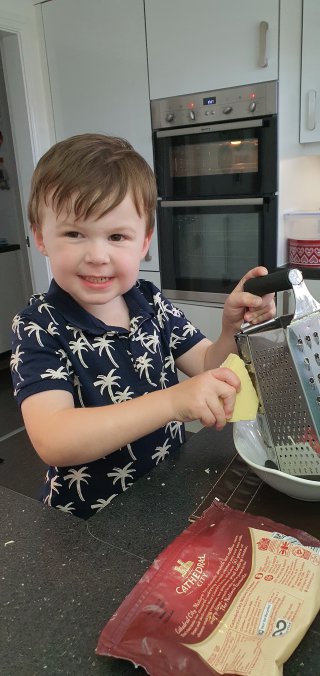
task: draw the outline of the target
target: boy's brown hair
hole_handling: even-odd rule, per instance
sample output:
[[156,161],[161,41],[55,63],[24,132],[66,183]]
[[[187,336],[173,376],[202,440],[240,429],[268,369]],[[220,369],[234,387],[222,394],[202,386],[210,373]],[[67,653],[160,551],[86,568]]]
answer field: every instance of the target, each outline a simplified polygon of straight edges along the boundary
[[74,213],[76,219],[93,217],[98,219],[119,205],[129,191],[139,216],[146,215],[147,229],[146,234],[150,234],[154,226],[154,215],[157,198],[156,181],[151,168],[141,155],[124,139],[98,134],[88,133],[71,137],[56,144],[47,151],[38,162],[32,178],[31,191],[28,207],[28,218],[33,230],[41,230],[41,210],[44,204],[53,208],[57,215],[65,208],[68,214]]

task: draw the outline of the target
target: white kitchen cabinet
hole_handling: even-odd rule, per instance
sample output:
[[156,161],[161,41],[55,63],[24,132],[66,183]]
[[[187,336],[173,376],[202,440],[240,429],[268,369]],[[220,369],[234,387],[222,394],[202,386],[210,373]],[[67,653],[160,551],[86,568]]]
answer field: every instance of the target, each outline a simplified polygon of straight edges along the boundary
[[[202,331],[206,337],[213,341],[219,337],[221,330],[223,309],[202,304],[201,305],[192,303],[181,303],[180,301],[172,300],[172,303],[183,311],[185,315],[193,324],[196,327]],[[192,421],[185,425],[186,431],[196,433],[204,426],[198,421]],[[180,382],[186,379],[186,377],[182,372],[178,371],[178,376]]]
[[301,87],[300,122],[300,143],[316,142],[320,141],[320,44],[319,40],[320,24],[320,4],[319,0],[303,0],[303,7],[302,51],[301,68]]
[[[151,99],[166,97],[239,85],[278,79],[278,52],[279,0],[218,0],[162,0],[145,0],[147,41]],[[264,37],[266,37],[266,46],[264,50]]]
[[[119,0],[113,1],[89,0],[54,0],[41,4],[42,19],[56,137],[57,141],[76,134],[91,132],[105,133],[126,138],[153,168],[153,159],[144,14],[143,0]],[[143,261],[141,268],[153,271],[159,270],[157,239],[155,231],[151,247],[149,260]]]
[[139,274],[139,277],[144,280],[152,282],[156,287],[160,289],[161,287],[160,272],[155,271],[151,271],[141,270]]

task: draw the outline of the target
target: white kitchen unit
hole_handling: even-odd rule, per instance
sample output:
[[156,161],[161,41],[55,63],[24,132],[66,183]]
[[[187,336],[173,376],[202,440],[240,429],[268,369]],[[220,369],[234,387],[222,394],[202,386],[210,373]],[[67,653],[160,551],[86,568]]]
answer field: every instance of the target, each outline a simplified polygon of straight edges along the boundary
[[[213,341],[217,339],[221,331],[223,309],[219,307],[207,306],[203,304],[187,303],[181,303],[180,301],[172,300],[172,303],[183,311],[186,317],[192,322],[194,326],[200,329],[206,337]],[[199,421],[193,421],[185,424],[186,431],[195,433],[200,430],[203,426]],[[186,379],[186,377],[182,372],[178,371],[179,382]]]
[[199,0],[195,2],[191,0],[145,0],[148,59],[150,82],[150,98],[154,99],[235,86],[278,79],[278,52],[279,0],[223,0]]
[[160,289],[161,285],[160,272],[155,271],[141,270],[140,269],[139,277],[144,280],[152,282],[156,287]]
[[0,322],[0,353],[6,352],[11,350],[11,334],[12,320],[15,314],[23,308],[26,304],[25,296],[23,290],[21,264],[21,254],[19,250],[8,251],[0,253],[0,285],[2,297],[1,301]]
[[319,0],[303,0],[302,58],[301,63],[301,96],[300,119],[300,143],[304,143],[320,141],[320,77],[319,73],[320,57],[320,44],[319,40],[320,20],[320,4]]
[[[54,0],[40,5],[37,9],[41,11],[56,136],[57,141],[72,135],[89,132],[105,133],[126,138],[153,168],[153,162],[144,15],[144,0],[120,0],[105,2],[98,0]],[[149,271],[159,271],[157,236],[155,231],[148,258],[142,262],[141,269]]]
[[202,331],[206,337],[213,341],[217,339],[221,331],[223,309],[219,307],[208,306],[203,304],[189,303],[183,303],[179,301],[174,300],[170,301],[177,307],[181,309],[194,326]]

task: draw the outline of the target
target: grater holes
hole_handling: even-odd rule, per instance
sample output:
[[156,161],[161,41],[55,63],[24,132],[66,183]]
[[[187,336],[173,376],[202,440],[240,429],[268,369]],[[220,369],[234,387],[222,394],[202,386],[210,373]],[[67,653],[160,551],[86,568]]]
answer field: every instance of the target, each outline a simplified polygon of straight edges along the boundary
[[[276,337],[279,342],[275,343],[272,335],[271,339],[273,347],[269,348],[270,342],[260,343],[252,341],[250,345],[251,351],[251,362],[254,368],[258,392],[261,405],[259,411],[265,419],[271,439],[273,449],[280,447],[286,450],[285,462],[297,464],[299,455],[305,457],[305,448],[308,446],[313,457],[320,443],[315,439],[316,434],[311,422],[308,408],[301,389],[300,382],[285,338],[282,343],[277,333]],[[320,455],[317,474],[320,474]],[[320,349],[317,349],[317,354],[320,354]],[[313,357],[308,350],[308,356]],[[320,393],[318,405],[320,407]]]

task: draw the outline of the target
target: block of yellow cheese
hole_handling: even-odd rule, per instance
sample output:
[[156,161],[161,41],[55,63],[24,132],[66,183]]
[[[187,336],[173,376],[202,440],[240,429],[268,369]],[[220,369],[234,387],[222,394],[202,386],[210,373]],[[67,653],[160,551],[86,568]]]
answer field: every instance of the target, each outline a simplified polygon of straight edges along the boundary
[[258,397],[249,375],[242,359],[237,354],[230,354],[221,366],[231,369],[239,378],[241,382],[241,389],[239,393],[237,393],[235,405],[232,417],[228,419],[228,422],[236,422],[242,420],[254,420],[256,417],[259,402]]

